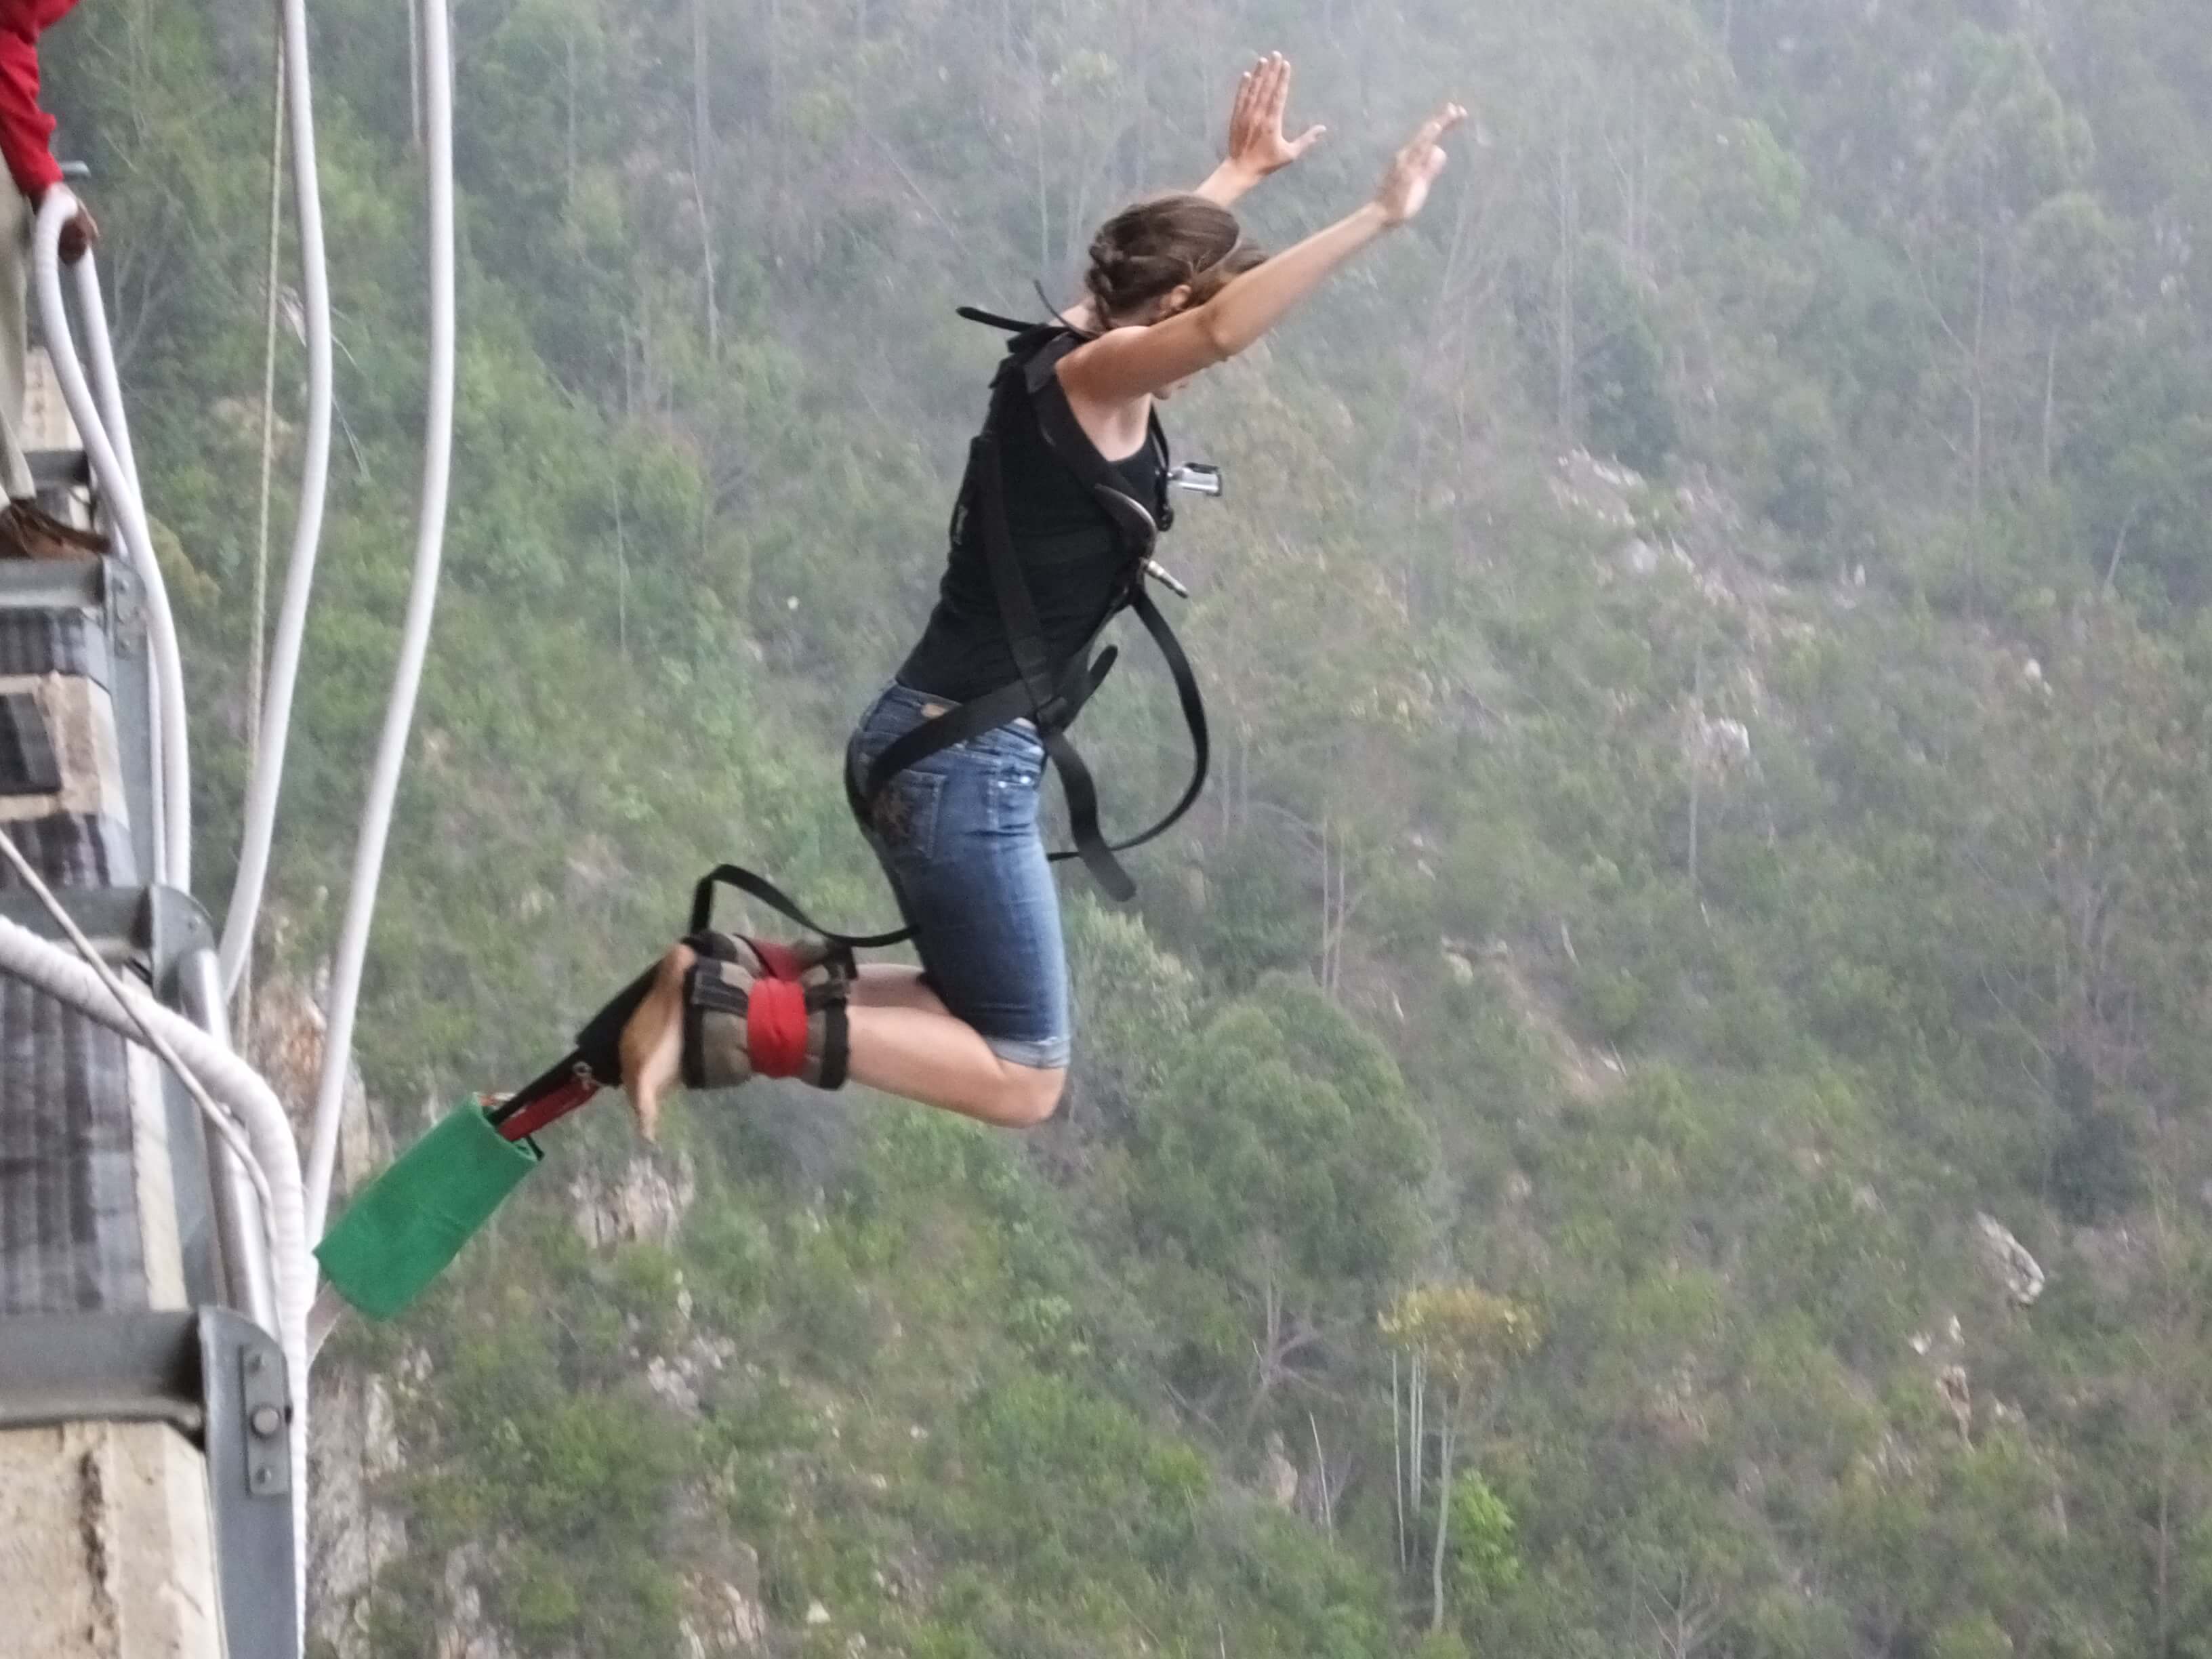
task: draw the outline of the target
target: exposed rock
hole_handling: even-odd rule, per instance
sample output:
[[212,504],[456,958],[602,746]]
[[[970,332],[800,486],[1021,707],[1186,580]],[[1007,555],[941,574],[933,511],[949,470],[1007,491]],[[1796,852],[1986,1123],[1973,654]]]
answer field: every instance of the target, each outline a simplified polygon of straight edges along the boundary
[[1963,1440],[1971,1443],[1972,1416],[1971,1389],[1967,1371],[1963,1365],[1953,1364],[1943,1367],[1936,1376],[1936,1391],[1958,1428]]
[[[286,1106],[304,1145],[311,1131],[313,1104],[319,1085],[326,1022],[322,1003],[328,991],[326,965],[312,987],[288,976],[275,976],[256,986],[249,1027],[241,1047]],[[342,1098],[340,1132],[335,1170],[334,1200],[385,1167],[392,1157],[392,1139],[383,1114],[368,1101],[357,1066],[349,1063]],[[272,921],[272,932],[280,938],[285,930],[281,920]]]
[[1524,1172],[1516,1169],[1509,1174],[1505,1182],[1504,1193],[1508,1202],[1517,1206],[1527,1202],[1533,1194],[1533,1182]]
[[1275,1507],[1287,1511],[1292,1508],[1298,1490],[1299,1474],[1296,1466],[1287,1456],[1284,1440],[1279,1431],[1271,1430],[1266,1443],[1264,1476],[1267,1492]]
[[1753,756],[1751,738],[1747,725],[1732,718],[1706,719],[1700,717],[1694,738],[1694,758],[1709,771],[1726,775],[1749,767]]
[[649,1389],[665,1403],[688,1416],[699,1416],[708,1381],[728,1368],[737,1357],[737,1345],[725,1338],[698,1334],[672,1354],[653,1356],[646,1364],[645,1380]]
[[448,1556],[444,1578],[448,1603],[448,1613],[439,1631],[434,1659],[507,1659],[507,1651],[499,1632],[483,1613],[481,1595],[473,1581],[476,1569],[481,1565],[473,1548],[463,1548]]
[[1629,497],[1644,486],[1644,480],[1634,471],[1577,449],[1560,457],[1552,489],[1555,502],[1564,509],[1586,515],[1606,526],[1623,531],[1633,530],[1636,521]]
[[768,1620],[761,1601],[757,1553],[748,1546],[733,1543],[728,1579],[690,1580],[693,1608],[681,1622],[690,1659],[723,1659],[726,1656],[749,1655],[763,1651],[768,1638]]
[[1862,1457],[1861,1462],[1872,1474],[1885,1480],[1910,1480],[1918,1473],[1919,1461],[1911,1449],[1893,1431],[1885,1430],[1875,1451]]
[[1618,557],[1632,574],[1642,577],[1654,574],[1665,564],[1671,565],[1680,571],[1694,574],[1697,567],[1691,556],[1679,544],[1669,538],[1662,550],[1640,537],[1630,538],[1620,550]]
[[1476,970],[1474,963],[1464,956],[1448,949],[1443,953],[1444,962],[1454,981],[1462,986],[1471,986],[1476,979]]
[[1907,1340],[1915,1354],[1925,1358],[1940,1349],[1947,1357],[1956,1357],[1964,1348],[1963,1325],[1955,1313],[1946,1315],[1941,1325],[1934,1330],[1916,1333]]
[[2045,1275],[2037,1261],[2011,1232],[1985,1212],[1976,1215],[1974,1223],[1985,1261],[2014,1306],[2022,1308],[2031,1307],[2040,1297],[2045,1285]]
[[700,1398],[690,1380],[665,1357],[656,1355],[647,1362],[645,1378],[648,1389],[666,1404],[688,1415],[696,1415],[700,1409]]
[[822,1601],[816,1600],[811,1601],[805,1615],[805,1623],[811,1628],[827,1625],[831,1621],[831,1614]]
[[665,1246],[672,1243],[696,1194],[696,1170],[689,1154],[678,1153],[672,1160],[653,1157],[633,1157],[611,1182],[588,1171],[576,1176],[568,1187],[574,1225],[585,1242],[594,1249],[640,1241]]
[[1686,1364],[1651,1385],[1647,1397],[1646,1417],[1652,1427],[1668,1443],[1679,1448],[1705,1443],[1709,1432],[1709,1425],[1694,1372]]
[[1882,1201],[1876,1189],[1869,1184],[1862,1182],[1855,1186],[1852,1194],[1852,1207],[1856,1212],[1869,1215],[1880,1215],[1883,1210]]
[[391,1384],[383,1377],[341,1373],[319,1382],[315,1409],[310,1416],[311,1494],[309,1622],[312,1634],[340,1659],[356,1659],[368,1652],[368,1617],[371,1594],[382,1571],[404,1553],[407,1540],[404,1521],[394,1510],[377,1499],[377,1486],[398,1469],[402,1461]]

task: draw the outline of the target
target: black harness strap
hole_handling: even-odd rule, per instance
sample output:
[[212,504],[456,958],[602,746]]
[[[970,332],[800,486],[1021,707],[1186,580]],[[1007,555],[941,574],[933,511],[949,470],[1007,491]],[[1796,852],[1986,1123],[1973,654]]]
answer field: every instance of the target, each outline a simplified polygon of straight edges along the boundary
[[[975,513],[1018,679],[920,725],[888,745],[861,776],[848,767],[844,781],[848,806],[864,830],[872,828],[873,805],[891,779],[934,754],[1018,720],[1030,720],[1060,775],[1074,846],[1048,854],[1055,863],[1078,857],[1110,896],[1126,902],[1136,886],[1114,855],[1157,839],[1188,811],[1203,790],[1210,766],[1210,744],[1202,699],[1188,658],[1143,586],[1155,536],[1170,518],[1164,491],[1150,508],[1134,501],[1076,421],[1054,372],[1058,360],[1082,337],[1064,324],[1030,325],[964,306],[958,314],[1016,336],[996,374],[986,424],[973,446],[953,516],[956,533],[965,514]],[[1076,651],[1054,670],[1007,520],[999,440],[1017,383],[1028,392],[1047,442],[1092,489],[1130,552],[1126,581]],[[1124,608],[1134,610],[1169,667],[1193,744],[1193,772],[1180,798],[1160,820],[1136,836],[1109,842],[1100,830],[1097,787],[1088,767],[1065,733],[1115,665],[1118,647],[1092,652],[1106,626]],[[695,937],[709,930],[715,889],[725,885],[745,894],[806,932],[848,951],[888,947],[912,938],[912,927],[857,935],[823,927],[772,881],[743,867],[723,864],[701,880],[695,893],[691,931]],[[647,975],[593,1021],[559,1072],[588,1058],[604,1077],[614,1063],[612,1040],[650,981]],[[1156,412],[1147,430],[1165,479],[1170,457]]]
[[728,886],[759,902],[806,932],[846,951],[884,948],[911,938],[911,927],[869,935],[846,934],[822,926],[778,886],[758,874],[735,865],[720,865],[701,879],[695,888],[690,933],[693,938],[711,931],[714,892],[718,886]]
[[[1114,855],[1156,838],[1184,815],[1202,791],[1211,760],[1201,696],[1187,657],[1144,587],[1153,540],[1172,516],[1165,497],[1170,457],[1156,410],[1148,422],[1147,442],[1156,449],[1163,485],[1150,508],[1129,497],[1118,474],[1081,428],[1057,377],[1057,364],[1083,337],[1066,325],[1025,325],[970,307],[960,315],[1016,334],[994,380],[986,425],[973,445],[955,517],[974,513],[1018,680],[918,726],[884,749],[862,778],[847,777],[848,803],[865,829],[872,824],[873,804],[894,777],[931,756],[1017,719],[1030,720],[1060,777],[1074,846],[1048,854],[1054,862],[1079,857],[1102,889],[1120,902],[1134,896],[1135,884]],[[1129,554],[1126,580],[1077,651],[1054,672],[1006,515],[999,436],[1008,419],[1018,376],[1047,444],[1097,495]],[[1164,818],[1135,837],[1109,843],[1100,827],[1096,781],[1066,732],[1114,665],[1114,647],[1091,657],[1099,635],[1122,608],[1135,609],[1169,666],[1194,746],[1194,769],[1182,796]]]
[[[1018,679],[920,725],[887,746],[862,778],[847,769],[848,804],[864,830],[871,826],[872,804],[890,780],[927,757],[1018,720],[1032,721],[1060,778],[1075,846],[1048,854],[1055,862],[1079,857],[1103,888],[1119,902],[1133,896],[1135,885],[1114,856],[1155,840],[1187,814],[1203,790],[1210,766],[1209,733],[1202,700],[1188,657],[1144,585],[1154,538],[1170,520],[1164,490],[1150,509],[1134,501],[1076,421],[1054,370],[1079,337],[1064,325],[1030,325],[964,307],[959,314],[1017,336],[995,379],[985,428],[974,445],[954,515],[975,512]],[[1077,650],[1054,671],[1007,521],[998,439],[1017,374],[1028,392],[1046,441],[1093,491],[1130,553],[1126,581]],[[1181,797],[1158,822],[1133,837],[1109,843],[1099,827],[1097,785],[1066,732],[1112,670],[1118,648],[1092,652],[1108,623],[1124,608],[1134,611],[1170,670],[1193,745],[1193,771]],[[653,985],[657,969],[647,969],[589,1021],[563,1058],[489,1115],[511,1137],[531,1133],[621,1079],[619,1035]],[[722,864],[702,878],[695,889],[689,934],[696,948],[710,951],[715,892],[725,885],[746,895],[800,928],[846,951],[887,947],[910,939],[912,928],[853,935],[823,927],[775,883],[744,867]],[[1164,480],[1170,463],[1165,437],[1155,412],[1146,441],[1157,447]]]

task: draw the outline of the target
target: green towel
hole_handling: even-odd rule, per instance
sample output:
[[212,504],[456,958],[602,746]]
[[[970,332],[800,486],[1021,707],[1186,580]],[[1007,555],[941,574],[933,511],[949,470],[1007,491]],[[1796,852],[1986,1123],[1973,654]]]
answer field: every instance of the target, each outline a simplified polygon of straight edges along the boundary
[[371,1318],[387,1319],[405,1310],[451,1261],[544,1155],[532,1140],[506,1141],[473,1099],[463,1103],[362,1190],[314,1252],[330,1281],[351,1306]]

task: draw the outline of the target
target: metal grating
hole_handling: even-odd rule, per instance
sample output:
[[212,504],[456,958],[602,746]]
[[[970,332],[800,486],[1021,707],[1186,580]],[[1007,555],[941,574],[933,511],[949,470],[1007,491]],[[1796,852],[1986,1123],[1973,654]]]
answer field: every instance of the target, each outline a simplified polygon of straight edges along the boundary
[[122,1039],[21,981],[0,975],[0,1316],[118,1310],[145,1307],[147,1279],[138,1214],[126,1052]]
[[[56,886],[81,887],[128,886],[138,881],[137,861],[126,827],[111,818],[90,815],[55,814],[6,823],[7,830],[42,878]],[[12,870],[0,864],[0,890],[20,885]]]

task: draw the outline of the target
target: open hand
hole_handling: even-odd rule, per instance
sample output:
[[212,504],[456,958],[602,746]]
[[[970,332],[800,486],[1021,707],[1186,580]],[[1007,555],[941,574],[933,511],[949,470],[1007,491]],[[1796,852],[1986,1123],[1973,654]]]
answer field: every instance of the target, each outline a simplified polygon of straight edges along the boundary
[[1446,164],[1447,156],[1438,143],[1443,135],[1464,121],[1468,112],[1456,103],[1448,103],[1423,124],[1394,158],[1376,191],[1376,204],[1382,210],[1386,222],[1393,227],[1403,224],[1418,214],[1426,199],[1431,185]]
[[1285,137],[1283,125],[1292,76],[1291,65],[1279,52],[1264,56],[1242,76],[1231,112],[1226,159],[1255,179],[1265,177],[1297,161],[1326,133],[1325,126],[1315,125],[1293,139]]

